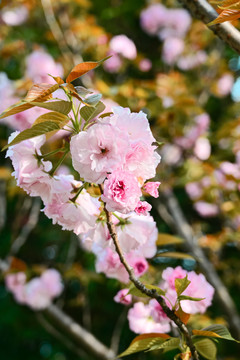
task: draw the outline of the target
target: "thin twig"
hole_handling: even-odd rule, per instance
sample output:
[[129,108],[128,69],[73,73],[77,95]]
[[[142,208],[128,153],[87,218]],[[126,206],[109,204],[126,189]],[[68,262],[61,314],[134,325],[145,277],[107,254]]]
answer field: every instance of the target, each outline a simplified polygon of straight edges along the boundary
[[4,180],[0,180],[0,232],[4,226],[6,219],[6,181]]
[[31,209],[27,223],[24,225],[19,235],[15,240],[12,245],[10,250],[9,255],[15,255],[24,244],[32,230],[34,229],[38,222],[40,210],[41,202],[39,198],[37,198],[33,200],[33,204]]
[[128,309],[126,306],[123,311],[121,313],[117,321],[113,331],[110,348],[116,353],[118,353],[120,338],[124,324],[126,320],[126,314]]
[[[135,276],[133,269],[129,265],[126,260],[122,251],[119,243],[115,226],[112,221],[112,217],[110,212],[106,208],[105,202],[104,205],[104,209],[106,216],[107,221],[106,221],[109,232],[112,239],[114,243],[116,251],[119,256],[120,260],[127,272],[129,276],[129,280],[134,284],[137,289],[151,298],[156,299],[161,306],[166,315],[175,323],[183,335],[185,339],[186,343],[189,348],[191,352],[192,358],[194,360],[199,360],[199,357],[195,347],[192,341],[191,335],[187,327],[180,319],[175,313],[175,312],[168,307],[163,297],[157,294],[155,289],[151,290],[146,288],[144,284],[138,279]],[[99,185],[101,192],[103,192],[103,186]]]
[[[180,3],[189,10],[193,17],[198,19],[207,24],[216,18],[218,14],[209,3],[205,0],[179,0]],[[217,24],[208,28],[213,31],[219,38],[231,47],[235,51],[240,54],[240,33],[232,24],[225,22],[227,23]]]
[[[175,231],[183,238],[185,239],[185,244],[189,252],[195,257],[198,262],[201,269],[205,275],[208,281],[212,284],[215,289],[217,296],[221,305],[228,317],[229,324],[233,333],[234,333],[237,338],[240,338],[240,318],[237,311],[236,307],[233,301],[226,288],[221,280],[212,264],[208,259],[205,254],[203,250],[199,247],[197,239],[192,230],[184,215],[174,194],[170,188],[163,193],[163,201],[165,202],[173,220],[171,222]],[[156,210],[161,214],[159,208],[161,206],[159,202],[154,202]]]

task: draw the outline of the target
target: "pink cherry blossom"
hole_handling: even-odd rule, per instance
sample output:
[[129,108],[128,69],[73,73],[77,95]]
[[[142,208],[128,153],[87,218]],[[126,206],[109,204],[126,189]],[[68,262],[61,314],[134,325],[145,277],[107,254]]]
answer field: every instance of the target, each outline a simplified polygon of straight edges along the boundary
[[61,281],[61,277],[59,272],[57,270],[53,269],[47,269],[49,270],[45,270],[41,276],[41,280],[44,285],[48,291],[48,293],[51,297],[55,297],[60,295],[62,293],[63,289],[63,285]]
[[125,35],[121,34],[123,35],[119,35],[115,36],[111,39],[109,44],[110,50],[116,53],[121,55],[126,58],[130,60],[134,60],[136,58],[137,54],[137,50],[135,45],[134,42]]
[[186,34],[190,27],[192,20],[190,14],[184,9],[168,9],[164,24],[164,26],[160,30],[158,34],[160,39],[164,40],[171,37],[175,37],[184,38]]
[[229,94],[230,93],[234,83],[234,79],[233,75],[229,73],[226,73],[221,76],[222,77],[218,80],[217,85],[217,91],[220,96],[225,96]]
[[47,74],[50,74],[54,76],[58,76],[62,77],[63,75],[63,68],[61,64],[55,62],[51,55],[47,53],[43,50],[34,50],[26,59],[26,76],[30,78],[34,83],[53,83],[54,85],[55,81]]
[[112,56],[108,60],[104,62],[103,66],[106,71],[110,73],[115,73],[119,71],[123,63],[123,62],[120,56],[116,53],[112,51],[109,51],[107,54],[107,56]]
[[127,137],[120,133],[120,131],[115,127],[107,123],[98,123],[91,126],[87,131],[83,131],[72,137],[70,145],[73,164],[74,167],[86,181],[90,182],[101,183],[106,177],[108,172],[112,172],[119,168],[125,160],[125,157],[128,146],[128,142]]
[[144,190],[149,194],[155,198],[158,198],[159,196],[159,194],[158,189],[161,183],[159,182],[147,182],[144,186]]
[[114,172],[108,176],[104,183],[104,189],[102,199],[106,203],[106,207],[108,211],[118,211],[125,214],[131,211],[135,210],[141,195],[141,190],[137,180],[131,173],[124,171],[119,170]]
[[26,282],[26,274],[22,272],[17,272],[19,273],[8,274],[6,275],[5,280],[6,286],[9,291],[13,294],[16,301],[20,303],[24,303],[25,299],[24,291],[24,287]]
[[124,164],[124,169],[130,172],[138,178],[140,178],[143,182],[147,179],[155,177],[156,173],[156,168],[160,161],[160,156],[154,151],[156,147],[143,142],[142,140],[138,142],[132,143],[130,148],[126,155],[125,166]]
[[135,212],[139,215],[143,215],[147,216],[148,212],[151,210],[152,206],[148,203],[145,201],[139,201],[136,208],[135,207]]
[[205,63],[207,59],[207,54],[205,51],[201,50],[200,50],[193,54],[191,54],[185,55],[180,57],[177,63],[178,67],[182,70],[190,70],[195,68]]
[[169,267],[162,272],[162,277],[165,282],[161,283],[160,287],[167,291],[165,296],[174,304],[177,298],[177,294],[175,288],[175,280],[178,278],[183,278],[187,275],[189,281],[191,282],[182,295],[198,298],[204,299],[200,301],[184,300],[181,301],[181,306],[184,312],[191,314],[204,313],[209,306],[211,305],[214,293],[214,288],[207,281],[203,274],[196,274],[194,271],[188,272],[179,266],[176,269]]
[[204,201],[197,201],[194,205],[195,210],[203,217],[214,217],[218,215],[219,213],[219,209],[217,205],[216,204],[212,204]]
[[129,310],[128,315],[129,326],[132,331],[138,334],[149,333],[155,332],[158,333],[165,333],[170,331],[171,330],[170,325],[170,321],[167,317],[163,317],[161,320],[165,319],[163,320],[165,321],[157,322],[155,321],[152,316],[154,309],[155,304],[151,303],[152,304],[145,305],[141,302],[136,302],[133,307]]
[[161,27],[163,27],[166,21],[167,14],[167,10],[163,5],[159,4],[152,4],[141,12],[140,19],[141,26],[145,32],[146,32],[151,35],[156,35]]
[[152,63],[150,59],[146,58],[142,59],[139,63],[139,69],[144,72],[146,72],[150,71],[152,67]]
[[184,48],[184,42],[181,38],[173,37],[169,37],[164,41],[162,51],[162,58],[165,63],[169,65],[173,65],[178,59],[180,54],[183,52]]
[[115,302],[120,303],[124,305],[130,305],[132,302],[132,295],[130,294],[128,294],[129,289],[123,289],[119,291],[118,292],[115,296],[114,299]]
[[10,26],[18,26],[22,24],[27,20],[29,16],[29,12],[26,6],[22,5],[18,6],[16,6],[12,8],[7,6],[2,9],[1,13],[1,17],[5,24],[9,25]]
[[195,155],[201,160],[207,160],[211,154],[211,147],[210,143],[208,139],[203,137],[201,137],[197,139],[193,150]]
[[185,189],[187,193],[192,200],[195,200],[201,197],[203,193],[203,191],[199,182],[193,182],[186,184]]

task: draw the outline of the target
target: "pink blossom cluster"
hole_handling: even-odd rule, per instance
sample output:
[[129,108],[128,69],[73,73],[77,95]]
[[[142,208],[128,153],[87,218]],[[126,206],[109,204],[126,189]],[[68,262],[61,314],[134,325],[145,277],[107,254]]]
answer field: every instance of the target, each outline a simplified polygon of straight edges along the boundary
[[[11,158],[17,184],[31,196],[40,196],[44,204],[43,212],[55,223],[59,224],[63,230],[69,230],[81,235],[83,246],[96,255],[96,268],[98,272],[103,272],[109,277],[116,278],[123,282],[128,282],[128,275],[117,254],[105,222],[101,220],[101,200],[105,201],[107,209],[114,212],[114,217],[119,241],[129,263],[134,269],[136,276],[140,276],[146,272],[148,268],[147,258],[154,256],[156,249],[157,230],[156,225],[149,213],[151,206],[145,201],[141,201],[142,189],[151,196],[158,197],[158,189],[160,182],[145,181],[154,176],[156,172],[156,167],[160,160],[160,156],[155,152],[156,146],[152,144],[155,140],[151,132],[147,118],[144,113],[130,113],[129,109],[118,107],[113,109],[113,115],[98,119],[85,130],[71,137],[70,147],[73,165],[83,179],[87,182],[103,184],[103,193],[100,199],[91,196],[85,189],[82,182],[74,180],[74,176],[64,173],[56,175],[51,175],[52,163],[44,160],[41,151],[41,147],[46,140],[45,135],[32,138],[9,147],[6,156]],[[15,131],[9,138],[9,143],[20,133]]]
[[[6,156],[11,158],[14,169],[14,175],[17,181],[17,185],[25,190],[31,196],[40,196],[45,206],[43,210],[48,217],[52,219],[54,224],[57,223],[67,230],[73,231],[77,234],[88,231],[91,227],[95,226],[95,216],[98,212],[98,207],[97,200],[92,197],[84,189],[74,204],[71,200],[74,196],[74,188],[78,189],[83,183],[75,181],[72,175],[66,175],[50,176],[48,172],[52,169],[52,163],[39,158],[42,155],[40,149],[46,140],[45,134],[22,142],[18,144],[9,147]],[[14,139],[18,132],[14,132],[9,138],[9,142]]]
[[27,282],[26,274],[22,272],[14,273],[6,275],[5,280],[6,286],[8,290],[12,293],[15,299],[18,303],[26,305],[30,307],[35,310],[41,310],[46,308],[50,305],[54,298],[60,295],[63,290],[63,286],[59,272],[54,269],[49,269],[44,271],[40,277],[36,277]]
[[[128,108],[116,107],[113,110],[113,114],[98,120],[89,128],[72,137],[70,145],[73,164],[75,169],[85,181],[100,184],[104,181],[104,186],[102,199],[106,204],[107,211],[118,211],[124,214],[128,213],[137,209],[137,213],[145,213],[150,207],[145,203],[140,205],[141,189],[145,181],[155,176],[157,166],[160,161],[160,156],[155,152],[156,146],[152,145],[155,140],[151,132],[147,118],[143,112],[135,113],[131,113]],[[156,195],[159,182],[152,183],[144,186],[154,188]]]
[[26,22],[29,16],[29,12],[27,7],[23,4],[24,5],[14,6],[15,7],[9,6],[5,6],[2,8],[0,17],[1,19],[6,25],[11,26],[18,26]]
[[[157,250],[156,246],[156,242],[158,234],[156,224],[150,215],[137,215],[135,212],[124,215],[116,212],[117,217],[122,217],[122,221],[126,220],[123,226],[118,218],[113,217],[120,246],[125,255],[127,261],[134,270],[136,276],[138,277],[144,274],[148,269],[148,264],[145,258],[150,258],[154,256]],[[95,228],[80,236],[83,247],[89,251],[92,251],[96,256],[96,268],[97,272],[103,272],[108,278],[115,278],[126,284],[129,280],[128,274],[120,261],[118,254],[115,251],[115,247],[106,224],[102,222],[98,222]]]
[[185,56],[185,46],[184,39],[191,25],[192,20],[188,12],[183,9],[169,9],[161,4],[152,4],[142,11],[140,17],[140,22],[144,31],[151,35],[157,35],[162,42],[163,40],[162,55],[162,59],[166,64],[171,65],[177,64],[178,67],[183,70],[190,70],[206,62],[207,59],[207,55],[205,51],[196,49]]
[[[214,293],[214,288],[208,283],[203,274],[198,274],[194,271],[188,272],[179,266],[174,269],[170,267],[164,270],[162,274],[163,281],[159,285],[160,288],[166,291],[166,303],[171,308],[176,302],[177,298],[177,294],[175,286],[175,280],[179,278],[185,278],[187,274],[188,279],[191,283],[182,294],[186,296],[204,299],[199,301],[185,300],[181,300],[181,309],[188,314],[204,313],[209,306],[211,305]],[[128,313],[129,326],[131,330],[137,333],[149,333],[154,332],[165,333],[170,331],[171,320],[166,316],[158,302],[153,298],[147,305],[142,302],[135,303]],[[127,293],[125,289],[123,290],[115,296],[115,301],[120,302],[126,305],[131,304],[132,299],[126,296]]]
[[137,56],[137,50],[135,45],[133,41],[125,35],[123,34],[119,35],[113,36],[109,43],[109,50],[107,54],[112,56],[107,62],[105,62],[103,66],[104,66],[105,70],[111,73],[115,73],[118,72],[121,67],[123,63],[123,59],[134,60]]

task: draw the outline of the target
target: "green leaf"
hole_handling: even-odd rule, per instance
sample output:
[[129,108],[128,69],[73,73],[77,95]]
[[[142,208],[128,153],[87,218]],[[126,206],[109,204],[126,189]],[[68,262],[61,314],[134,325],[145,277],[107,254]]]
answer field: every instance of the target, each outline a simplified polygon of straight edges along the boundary
[[174,258],[181,259],[190,259],[195,261],[195,260],[191,255],[183,253],[177,252],[162,252],[157,254],[156,253],[155,258],[158,257]]
[[240,341],[237,340],[233,338],[228,330],[225,326],[218,324],[214,324],[216,325],[212,325],[201,330],[193,330],[193,334],[196,336],[210,337],[224,339],[237,342],[240,343]]
[[122,353],[117,356],[117,358],[123,357],[131,354],[149,349],[152,346],[156,344],[160,345],[168,339],[170,338],[170,336],[166,334],[152,333],[148,333],[150,334],[143,334],[138,336],[133,340],[128,348]]
[[[149,296],[143,293],[138,289],[137,289],[133,283],[130,287],[128,293],[129,294],[140,297],[144,297],[148,298]],[[150,290],[156,290],[157,294],[161,296],[164,296],[166,292],[159,288],[159,287],[152,285],[148,284],[144,284],[145,287]]]
[[161,246],[176,244],[180,244],[184,242],[183,241],[181,238],[171,235],[163,233],[159,233],[158,235],[158,239],[157,240],[156,245]]
[[104,111],[105,107],[105,106],[102,102],[98,102],[98,104],[97,105],[92,107],[86,106],[82,107],[80,110],[80,114],[86,122],[94,118],[102,112]]
[[67,101],[61,100],[59,101],[53,101],[44,103],[40,102],[30,102],[29,104],[43,108],[53,111],[58,112],[63,114],[67,114],[71,111],[72,105],[70,101]]
[[41,122],[35,125],[34,125],[29,129],[27,129],[23,131],[14,138],[11,143],[6,145],[2,150],[3,151],[9,147],[18,143],[25,140],[41,135],[57,130],[60,130],[61,128],[57,122],[51,121],[44,121],[46,122]]
[[199,301],[206,299],[204,298],[197,298],[183,295],[179,295],[181,296],[178,296],[178,299],[179,301],[184,300]]
[[190,281],[189,281],[187,276],[187,274],[185,278],[176,278],[175,281],[175,288],[178,296],[180,296],[189,285],[192,282]]
[[95,106],[96,106],[99,101],[101,100],[102,96],[102,94],[95,94],[93,95],[92,95],[85,99],[85,102],[90,105]]
[[215,346],[214,342],[209,339],[202,339],[194,343],[195,346],[197,351],[204,357],[208,360],[214,360],[216,359],[217,351],[216,344]]
[[165,341],[160,344],[155,344],[151,346],[148,350],[148,351],[159,350],[163,349],[165,353],[166,352],[179,348],[180,340],[179,338],[171,338]]

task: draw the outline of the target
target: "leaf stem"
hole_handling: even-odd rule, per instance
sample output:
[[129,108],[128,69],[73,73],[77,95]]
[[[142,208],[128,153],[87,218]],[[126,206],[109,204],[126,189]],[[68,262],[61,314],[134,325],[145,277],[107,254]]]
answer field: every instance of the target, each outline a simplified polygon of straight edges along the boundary
[[68,149],[70,148],[66,149],[63,155],[52,169],[52,170],[49,171],[49,175],[52,176],[53,176],[56,171],[58,168],[62,163],[70,150]]

